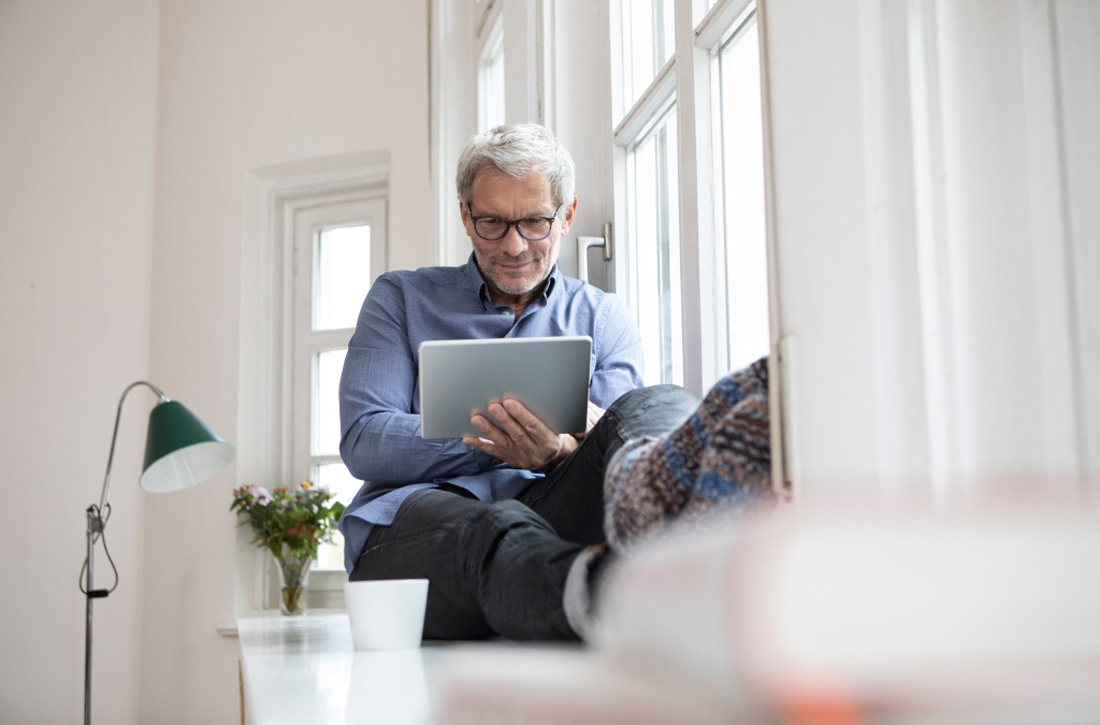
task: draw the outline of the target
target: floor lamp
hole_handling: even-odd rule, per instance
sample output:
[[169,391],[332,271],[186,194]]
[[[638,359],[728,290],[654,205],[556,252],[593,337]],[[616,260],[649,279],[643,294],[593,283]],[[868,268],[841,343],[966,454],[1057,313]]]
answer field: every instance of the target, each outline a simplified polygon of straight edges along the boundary
[[[150,413],[143,470],[140,480],[141,487],[150,492],[159,493],[176,491],[191,487],[212,477],[225,468],[234,458],[234,447],[222,439],[179,402],[169,400],[162,390],[145,381],[137,381],[125,388],[119,401],[103,487],[99,505],[92,504],[87,509],[87,556],[82,573],[81,588],[86,597],[86,625],[84,703],[84,724],[91,723],[91,697],[93,600],[108,596],[118,584],[118,573],[107,549],[104,533],[110,514],[110,506],[107,500],[109,482],[122,408],[128,393],[137,386],[146,386],[159,396],[159,402]],[[103,548],[114,571],[115,581],[110,589],[95,589],[93,585],[94,545],[100,538],[103,542]]]

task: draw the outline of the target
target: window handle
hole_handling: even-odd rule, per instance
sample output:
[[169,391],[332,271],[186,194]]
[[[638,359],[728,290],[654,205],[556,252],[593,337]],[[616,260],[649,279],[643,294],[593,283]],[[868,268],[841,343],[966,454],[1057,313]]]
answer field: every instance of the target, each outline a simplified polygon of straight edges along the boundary
[[577,238],[578,279],[588,283],[588,250],[593,247],[603,248],[603,258],[605,262],[612,260],[612,226],[610,221],[603,224],[602,237],[582,236]]

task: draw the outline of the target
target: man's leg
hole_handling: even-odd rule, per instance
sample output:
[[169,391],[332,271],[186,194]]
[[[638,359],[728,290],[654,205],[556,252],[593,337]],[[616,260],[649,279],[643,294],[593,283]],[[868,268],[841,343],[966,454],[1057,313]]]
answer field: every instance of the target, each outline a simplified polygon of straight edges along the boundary
[[623,447],[619,456],[609,461],[605,485],[607,513],[606,529],[611,547],[622,551],[644,537],[674,521],[699,523],[709,510],[719,506],[743,511],[772,505],[776,499],[771,482],[771,466],[767,363],[766,357],[719,380],[688,419],[669,435],[631,447]]
[[560,539],[547,521],[522,504],[510,500],[488,504],[469,497],[464,491],[450,487],[416,492],[403,502],[391,526],[375,526],[349,579],[426,578],[430,580],[424,632],[426,638],[471,639],[497,634],[516,639],[576,639],[562,609],[562,594],[570,564],[584,547]]
[[659,385],[633,390],[616,400],[601,419],[585,437],[580,447],[547,476],[531,485],[518,499],[547,520],[562,539],[582,544],[605,543],[603,482],[606,464],[624,442],[640,438],[662,436],[678,427],[697,407],[699,399],[687,389],[673,385]]
[[603,478],[606,461],[627,441],[640,437],[661,435],[673,429],[696,408],[697,398],[678,386],[658,386],[629,392],[614,403],[573,454],[548,476],[529,487],[518,500],[486,504],[453,487],[416,492],[402,504],[392,525],[374,527],[350,579],[428,578],[430,582],[424,636],[431,638],[480,638],[495,633],[517,639],[576,639],[563,610],[562,597],[569,569],[586,544],[605,542],[603,530]]

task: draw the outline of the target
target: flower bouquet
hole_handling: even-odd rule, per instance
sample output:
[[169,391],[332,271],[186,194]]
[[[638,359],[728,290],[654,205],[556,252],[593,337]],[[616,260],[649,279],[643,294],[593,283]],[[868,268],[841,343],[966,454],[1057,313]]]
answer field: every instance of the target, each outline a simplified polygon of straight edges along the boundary
[[305,590],[312,561],[316,558],[319,545],[322,541],[331,543],[333,532],[345,508],[329,490],[304,480],[295,490],[279,487],[270,492],[264,488],[247,485],[233,490],[234,498],[230,510],[237,512],[242,519],[241,525],[250,524],[254,535],[252,543],[270,551],[278,564],[281,582],[281,612],[290,615],[303,614],[305,610]]

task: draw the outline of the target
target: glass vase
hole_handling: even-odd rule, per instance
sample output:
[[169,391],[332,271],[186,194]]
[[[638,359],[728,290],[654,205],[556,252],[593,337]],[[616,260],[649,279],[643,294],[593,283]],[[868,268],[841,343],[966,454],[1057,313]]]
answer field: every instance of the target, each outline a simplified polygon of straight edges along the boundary
[[301,556],[297,555],[284,545],[279,554],[275,557],[279,573],[280,595],[280,609],[283,615],[294,616],[301,615],[306,612],[307,599],[307,588],[312,559],[309,555]]

